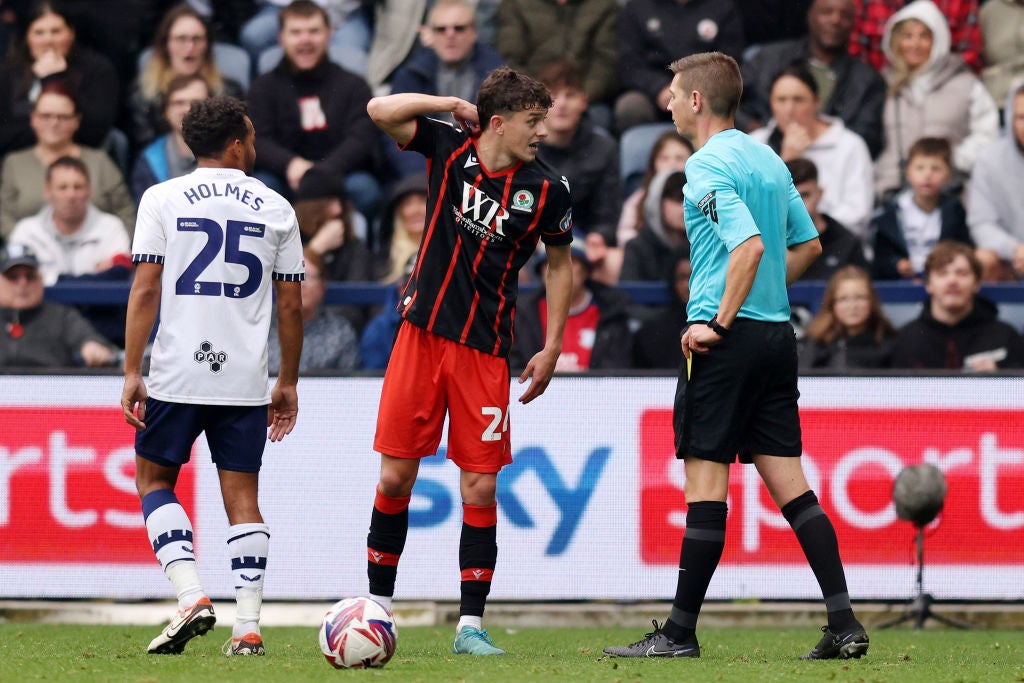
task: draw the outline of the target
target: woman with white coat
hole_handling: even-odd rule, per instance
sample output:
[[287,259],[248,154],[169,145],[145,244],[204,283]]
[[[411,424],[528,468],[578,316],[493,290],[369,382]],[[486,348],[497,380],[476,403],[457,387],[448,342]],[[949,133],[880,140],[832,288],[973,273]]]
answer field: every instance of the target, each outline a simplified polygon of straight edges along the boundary
[[997,138],[999,125],[997,106],[980,80],[960,56],[951,52],[951,38],[946,18],[931,0],[916,0],[891,16],[886,25],[882,46],[891,64],[882,74],[890,85],[883,116],[887,144],[875,164],[876,190],[880,198],[899,188],[903,181],[903,169],[909,147],[920,137],[938,137],[948,139],[953,148],[953,164],[960,175],[967,178],[981,148]]

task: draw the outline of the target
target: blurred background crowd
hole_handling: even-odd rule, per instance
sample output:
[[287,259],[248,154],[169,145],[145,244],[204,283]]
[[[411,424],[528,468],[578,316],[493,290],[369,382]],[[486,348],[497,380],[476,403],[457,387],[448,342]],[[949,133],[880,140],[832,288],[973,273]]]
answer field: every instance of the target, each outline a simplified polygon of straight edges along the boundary
[[[124,332],[124,304],[63,305],[46,299],[48,285],[131,279],[130,244],[138,201],[148,187],[196,168],[181,134],[181,121],[193,101],[224,93],[245,99],[257,132],[256,176],[295,204],[308,268],[303,290],[306,325],[302,370],[376,370],[385,367],[398,320],[394,307],[427,220],[425,158],[400,151],[373,126],[365,111],[370,96],[392,92],[420,92],[474,99],[479,82],[492,69],[506,63],[543,81],[554,95],[540,158],[569,178],[573,192],[575,288],[559,371],[677,368],[688,293],[689,251],[681,201],[691,143],[677,134],[667,113],[669,63],[690,53],[719,50],[739,60],[746,85],[736,125],[773,148],[787,164],[823,242],[824,254],[803,279],[827,283],[814,316],[797,308],[794,318],[804,368],[940,368],[979,371],[1024,367],[1024,345],[1017,322],[1001,320],[997,305],[979,294],[983,284],[1019,281],[1024,269],[1024,0],[315,0],[42,0],[0,0],[0,325],[0,367],[116,366]],[[543,341],[543,253],[522,274],[527,293],[520,299],[513,367],[529,358]],[[926,297],[916,318],[893,325],[876,290],[879,281],[904,281],[921,286]],[[331,282],[374,282],[387,289],[380,306],[326,304]],[[664,285],[664,306],[637,305],[627,293],[639,281]]]

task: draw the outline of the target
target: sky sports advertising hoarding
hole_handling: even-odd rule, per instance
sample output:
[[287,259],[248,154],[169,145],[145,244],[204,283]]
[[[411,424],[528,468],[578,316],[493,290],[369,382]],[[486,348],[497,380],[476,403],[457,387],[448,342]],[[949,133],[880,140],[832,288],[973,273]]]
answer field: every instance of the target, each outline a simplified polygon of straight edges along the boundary
[[[907,599],[915,590],[914,526],[897,518],[891,498],[892,482],[904,466],[930,461],[945,472],[949,489],[943,514],[927,528],[925,589],[940,599],[1024,600],[1024,378],[838,378],[801,378],[805,470],[838,534],[854,599]],[[514,462],[499,476],[499,558],[491,596],[500,600],[666,599],[674,589],[685,513],[682,464],[672,454],[671,407],[674,379],[557,377],[540,399],[525,407],[515,401],[524,388],[513,381],[511,419]],[[172,592],[149,547],[133,483],[133,433],[119,414],[120,377],[2,377],[0,388],[0,597],[166,598]],[[259,499],[272,536],[265,596],[269,599],[333,599],[366,591],[365,541],[379,465],[372,448],[380,378],[302,378],[298,427],[282,443],[268,444]],[[708,595],[712,599],[813,599],[821,596],[794,537],[751,466],[731,470],[727,546]],[[398,599],[458,599],[458,468],[443,459],[443,452],[423,462],[411,505],[409,542],[400,564]],[[179,481],[178,495],[193,520],[202,580],[214,598],[233,595],[225,540],[227,523],[205,441],[201,439]]]

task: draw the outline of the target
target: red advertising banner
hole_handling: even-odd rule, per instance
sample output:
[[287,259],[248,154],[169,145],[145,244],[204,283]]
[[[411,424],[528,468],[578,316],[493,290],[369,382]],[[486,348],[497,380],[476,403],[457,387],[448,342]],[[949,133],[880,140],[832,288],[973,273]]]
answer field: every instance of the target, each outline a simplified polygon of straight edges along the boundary
[[[805,469],[812,487],[835,527],[846,564],[906,564],[912,561],[915,527],[898,519],[891,498],[893,481],[904,467],[928,461],[944,471],[948,488],[943,513],[926,529],[928,564],[1018,564],[1024,561],[1024,431],[1021,411],[985,409],[909,409],[846,408],[801,410]],[[646,410],[640,416],[641,486],[640,496],[641,556],[646,564],[677,564],[685,518],[683,464],[674,457],[671,410]],[[733,466],[730,473],[729,515],[723,564],[802,564],[805,560],[793,534],[752,467]]]
[[[66,563],[70,562],[129,563],[154,564],[154,555],[148,542],[134,482],[134,431],[126,425],[120,410],[107,408],[72,408],[64,406],[54,409],[42,407],[21,408],[7,407],[0,411],[0,562]],[[190,515],[195,499],[195,468],[183,468],[175,492]]]

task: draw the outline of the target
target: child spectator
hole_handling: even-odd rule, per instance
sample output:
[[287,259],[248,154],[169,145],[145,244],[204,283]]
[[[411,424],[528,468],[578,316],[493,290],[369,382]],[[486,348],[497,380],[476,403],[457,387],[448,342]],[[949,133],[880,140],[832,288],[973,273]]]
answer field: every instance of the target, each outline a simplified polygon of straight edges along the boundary
[[801,368],[825,368],[839,370],[866,368],[884,368],[889,366],[895,334],[894,327],[885,315],[879,298],[866,270],[858,266],[849,265],[836,270],[828,280],[819,312],[805,328],[799,363]]
[[150,186],[191,172],[197,167],[196,161],[182,135],[182,122],[192,103],[212,96],[211,89],[199,74],[177,76],[167,85],[166,94],[161,97],[163,120],[169,131],[145,147],[137,159],[132,172],[131,183],[133,197],[138,204],[143,194]]
[[905,175],[909,187],[898,194],[872,221],[874,240],[872,276],[876,279],[887,280],[918,277],[923,273],[928,255],[940,240],[952,240],[974,247],[967,227],[965,210],[957,195],[949,186],[952,179],[952,151],[949,142],[942,138],[921,138],[910,147]]
[[836,270],[849,265],[854,265],[866,269],[868,264],[865,258],[861,240],[831,216],[818,210],[824,192],[818,181],[817,167],[810,159],[798,158],[787,162],[796,189],[799,193],[808,212],[818,231],[822,249],[822,255],[812,263],[802,275],[801,280],[828,280]]
[[670,266],[673,250],[689,246],[684,219],[682,189],[685,182],[684,171],[667,171],[655,175],[650,184],[643,202],[643,223],[637,236],[625,245],[625,252],[620,281],[663,281]]
[[661,172],[674,170],[683,171],[687,160],[694,152],[692,143],[674,130],[668,130],[657,137],[650,150],[645,173],[640,186],[625,199],[617,228],[617,243],[623,246],[636,236],[643,221],[642,212],[643,199],[654,176]]

